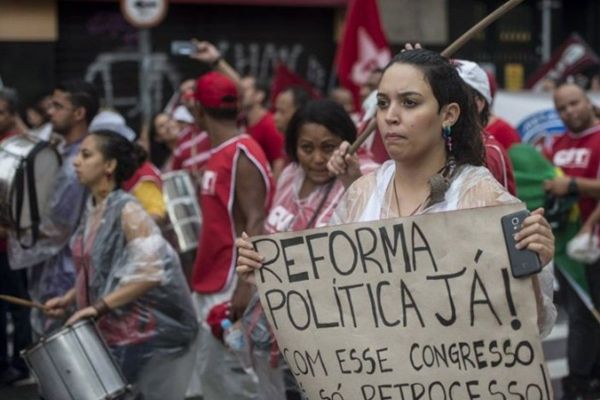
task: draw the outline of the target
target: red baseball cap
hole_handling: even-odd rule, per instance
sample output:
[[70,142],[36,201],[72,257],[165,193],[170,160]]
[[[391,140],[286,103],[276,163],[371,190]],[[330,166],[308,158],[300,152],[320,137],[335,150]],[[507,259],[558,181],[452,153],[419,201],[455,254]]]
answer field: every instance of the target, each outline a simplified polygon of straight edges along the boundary
[[200,76],[197,80],[194,95],[195,100],[199,102],[203,106],[207,108],[218,109],[236,109],[238,106],[238,92],[236,84],[228,77],[218,72],[213,71]]

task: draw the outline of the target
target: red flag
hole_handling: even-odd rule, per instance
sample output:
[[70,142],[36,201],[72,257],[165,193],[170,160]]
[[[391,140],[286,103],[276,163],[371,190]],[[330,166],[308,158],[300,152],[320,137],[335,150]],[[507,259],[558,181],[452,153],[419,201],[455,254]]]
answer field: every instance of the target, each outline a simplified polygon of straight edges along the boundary
[[600,58],[580,36],[576,34],[571,34],[569,38],[553,53],[551,59],[545,64],[540,67],[527,82],[526,87],[536,89],[542,84],[544,80],[549,79],[559,82],[570,76],[578,73],[592,66],[600,64]]
[[377,0],[351,0],[347,14],[344,31],[336,55],[337,74],[341,85],[349,89],[353,94],[355,101],[356,109],[360,109],[359,86],[365,82],[370,72],[377,67],[383,67],[390,61],[391,57],[388,43],[381,24]]
[[271,85],[271,104],[274,105],[277,95],[288,88],[294,86],[302,87],[312,98],[321,98],[321,93],[307,81],[287,67],[287,66],[280,62],[276,67],[274,76]]

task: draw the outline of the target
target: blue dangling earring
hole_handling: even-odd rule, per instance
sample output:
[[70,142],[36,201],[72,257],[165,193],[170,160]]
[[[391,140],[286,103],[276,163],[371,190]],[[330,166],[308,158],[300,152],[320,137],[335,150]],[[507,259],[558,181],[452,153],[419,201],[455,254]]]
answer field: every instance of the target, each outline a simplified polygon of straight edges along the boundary
[[447,147],[449,152],[452,152],[452,130],[451,126],[443,126],[442,129],[442,136],[445,141]]

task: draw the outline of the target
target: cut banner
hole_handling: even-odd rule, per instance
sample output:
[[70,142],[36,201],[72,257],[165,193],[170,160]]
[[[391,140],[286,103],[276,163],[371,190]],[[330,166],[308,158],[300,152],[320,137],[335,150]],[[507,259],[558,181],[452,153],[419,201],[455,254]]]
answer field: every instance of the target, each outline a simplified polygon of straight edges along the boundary
[[500,221],[502,216],[523,208],[522,204],[423,215],[405,218],[346,225],[253,238],[254,246],[266,259],[256,275],[262,306],[274,332],[281,351],[305,395],[311,400],[452,399],[530,398],[551,400],[553,396],[538,334],[536,302],[531,279],[512,279]]

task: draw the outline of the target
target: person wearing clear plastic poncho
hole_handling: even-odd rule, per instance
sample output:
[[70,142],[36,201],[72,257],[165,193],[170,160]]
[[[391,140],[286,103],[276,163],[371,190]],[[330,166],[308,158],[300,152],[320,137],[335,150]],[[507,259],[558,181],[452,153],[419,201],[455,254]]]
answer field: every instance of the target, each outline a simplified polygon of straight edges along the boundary
[[[74,267],[69,245],[70,238],[79,224],[88,194],[87,190],[78,181],[72,163],[78,152],[81,143],[88,132],[88,126],[98,110],[98,95],[93,85],[81,80],[68,80],[57,85],[51,97],[49,112],[53,130],[56,134],[57,147],[62,159],[62,164],[52,182],[46,205],[41,211],[40,232],[40,239],[32,247],[23,247],[18,236],[14,230],[9,233],[8,250],[11,269],[27,269],[27,282],[29,295],[33,301],[42,303],[62,293],[73,286],[75,278]],[[38,309],[31,309],[32,336],[36,339],[58,328],[65,321],[49,318]],[[32,239],[29,232],[24,240],[26,244]]]
[[[519,202],[501,186],[484,166],[484,150],[475,106],[454,66],[438,54],[427,50],[410,48],[396,56],[386,68],[378,87],[376,116],[378,128],[391,159],[374,172],[358,179],[350,186],[340,201],[330,221],[330,225],[371,221],[388,218],[514,203]],[[543,216],[543,209],[537,209],[524,222],[522,230],[517,234],[518,247],[531,249],[539,255],[542,265],[548,265],[554,254],[554,238],[549,225]],[[556,311],[552,301],[552,273],[546,269],[533,278],[538,308],[538,326],[542,337],[550,332],[556,317]],[[237,271],[245,280],[254,281],[254,270],[261,267],[261,255],[254,251],[248,237],[236,240],[239,251]],[[356,168],[351,156],[345,155],[349,145],[343,142],[330,161],[330,170],[340,176]]]
[[95,318],[99,330],[128,381],[146,399],[183,399],[195,358],[194,340],[198,330],[189,291],[176,254],[161,235],[160,230],[134,197],[119,189],[121,182],[130,177],[137,167],[133,154],[132,144],[115,132],[99,131],[87,136],[82,143],[74,164],[79,181],[90,189],[91,195],[82,221],[70,243],[76,268],[76,285],[63,296],[51,299],[45,304],[51,317],[62,317],[71,304],[75,303],[78,311],[68,318],[67,325],[85,318]]

